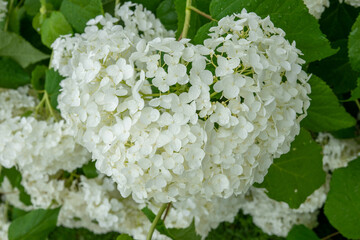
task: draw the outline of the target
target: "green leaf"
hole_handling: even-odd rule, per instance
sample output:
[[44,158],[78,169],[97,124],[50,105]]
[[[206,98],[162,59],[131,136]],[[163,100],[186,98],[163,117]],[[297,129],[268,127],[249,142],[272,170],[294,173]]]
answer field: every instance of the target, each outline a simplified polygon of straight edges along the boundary
[[7,58],[0,58],[0,87],[3,88],[14,88],[14,89],[27,84],[30,83],[30,78],[28,74],[18,63],[11,59]]
[[51,44],[61,35],[71,34],[73,33],[72,29],[70,25],[67,21],[62,13],[58,11],[53,11],[50,16],[49,18],[45,19],[45,20],[41,26],[41,39],[44,45],[50,48],[51,48]]
[[40,1],[41,0],[25,0],[24,5],[26,11],[28,15],[33,16],[34,16],[38,13],[41,6]]
[[48,69],[46,72],[45,83],[45,89],[49,96],[51,105],[54,109],[56,109],[58,104],[57,102],[57,98],[60,92],[61,87],[60,86],[60,82],[62,81],[63,77],[56,71],[52,69]]
[[330,184],[330,188],[324,208],[325,214],[330,222],[341,234],[350,239],[360,239],[360,223],[359,219],[360,213],[360,158],[350,162],[346,168],[339,168],[333,172]]
[[3,181],[5,176],[8,179],[12,187],[18,189],[20,193],[19,196],[20,201],[24,203],[24,204],[28,206],[31,205],[31,198],[26,192],[24,188],[21,184],[22,177],[20,172],[14,167],[8,169],[3,167],[1,168],[0,181],[0,186]]
[[48,69],[48,67],[44,65],[36,65],[35,69],[32,71],[31,76],[31,82],[33,89],[38,90],[42,90],[44,89],[45,79],[45,74]]
[[217,23],[213,21],[213,22],[208,23],[200,27],[197,32],[195,36],[194,37],[193,42],[196,44],[202,44],[204,40],[208,38],[209,29],[212,27],[217,25]]
[[115,1],[113,0],[102,0],[102,3],[104,12],[106,12],[112,15],[114,15],[115,5]]
[[14,220],[10,225],[8,234],[9,240],[45,240],[50,232],[55,229],[60,208],[54,209],[47,209],[49,210],[40,209],[32,211]]
[[297,208],[305,201],[307,197],[324,184],[326,175],[322,168],[322,160],[321,147],[314,142],[309,132],[301,128],[300,134],[295,139],[291,146],[290,152],[275,160],[269,169],[268,173],[262,183],[257,186],[267,188],[267,195],[271,198],[278,201],[283,201],[289,204],[290,208]]
[[353,70],[349,62],[347,46],[347,40],[346,39],[342,40],[339,40],[331,44],[335,47],[341,47],[338,53],[332,56],[319,61],[314,62],[309,65],[308,71],[315,74],[324,80],[333,90],[335,94],[339,95],[348,92],[356,87],[356,81],[360,74],[354,71]]
[[347,4],[342,3],[338,0],[330,0],[330,7],[326,8],[319,20],[320,28],[330,41],[334,42],[335,41],[348,38],[351,28],[360,12],[360,8],[355,8]]
[[35,48],[28,42],[20,36],[14,33],[9,32],[5,32],[0,29],[0,56],[5,56],[10,57],[16,61],[24,68],[25,68],[31,64],[38,62],[45,59],[49,58],[49,56],[43,53]]
[[291,42],[296,40],[296,45],[304,54],[303,58],[308,62],[319,60],[332,55],[336,53],[336,50],[332,49],[329,42],[321,32],[318,24],[315,18],[309,14],[307,9],[302,0],[293,0],[289,1],[279,0],[213,0],[210,5],[210,12],[212,16],[219,20],[223,17],[231,14],[235,12],[239,12],[244,8],[246,8],[248,12],[254,12],[263,18],[269,15],[275,26],[283,29],[286,33],[286,38]]
[[286,240],[320,240],[320,239],[314,232],[303,225],[295,225],[288,234]]
[[[186,1],[184,0],[174,0],[177,16],[178,22],[178,26],[176,34],[176,38],[179,38],[182,32],[184,26],[185,16]],[[196,34],[197,29],[201,26],[200,20],[199,19],[199,15],[192,12],[190,20],[190,25],[186,38],[188,38],[192,39]],[[195,0],[192,1],[192,6],[196,7],[196,3]]]
[[158,19],[159,18],[163,25],[168,29],[172,30],[176,30],[177,28],[177,15],[175,7],[174,0],[166,0],[162,2],[161,2],[156,11],[156,15]]
[[348,52],[351,65],[354,70],[360,72],[360,14],[355,23],[352,27],[352,30],[349,36],[348,47]]
[[[171,236],[164,223],[163,220],[160,219],[157,224],[155,228],[156,228],[156,230],[160,232],[160,233],[169,237],[171,237]],[[151,222],[153,222],[156,216],[148,207],[145,207],[142,209],[141,210],[149,220]]]
[[322,80],[314,75],[313,75],[309,82],[311,86],[311,92],[310,96],[311,102],[310,106],[308,110],[308,116],[301,122],[302,126],[311,131],[317,132],[330,131],[334,131],[354,126],[356,124],[356,120],[348,113],[346,111],[344,107],[339,103],[337,98],[328,85]]
[[120,234],[122,235],[118,236],[116,240],[133,240],[133,239],[130,235],[126,234]]
[[354,101],[360,98],[360,78],[358,78],[357,81],[357,87],[351,91],[351,97],[348,99],[344,101]]
[[[195,225],[193,220],[190,226],[186,228],[180,229],[171,228],[167,229],[163,221],[163,220],[160,219],[157,224],[156,226],[156,230],[157,230],[162,234],[167,236],[174,240],[184,240],[182,239],[191,240],[199,240],[202,238],[196,233],[195,229]],[[148,208],[146,207],[141,210],[151,222],[155,220],[155,214]]]
[[98,176],[97,170],[95,166],[95,161],[90,161],[90,162],[82,166],[82,168],[81,168],[84,174],[87,178],[94,178]]
[[22,19],[24,16],[25,12],[26,12],[24,7],[17,7],[13,8],[10,15],[9,24],[9,31],[13,32],[17,34],[20,34],[20,23]]
[[173,228],[169,228],[168,230],[172,236],[173,239],[176,240],[180,240],[184,239],[191,240],[200,240],[201,238],[196,232],[194,219],[188,228],[183,228],[179,229]]
[[64,0],[61,5],[60,10],[71,25],[76,31],[81,33],[83,32],[87,22],[91,19],[103,14],[102,4],[101,0]]

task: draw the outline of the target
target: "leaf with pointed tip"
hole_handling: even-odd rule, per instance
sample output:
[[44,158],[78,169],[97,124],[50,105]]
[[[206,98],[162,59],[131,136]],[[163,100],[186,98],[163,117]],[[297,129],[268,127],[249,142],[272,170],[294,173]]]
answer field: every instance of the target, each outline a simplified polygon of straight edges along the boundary
[[279,158],[275,159],[264,179],[263,183],[257,185],[257,187],[262,187],[267,189],[267,195],[274,200],[287,202],[290,208],[297,208],[305,201],[307,197],[324,184],[326,175],[322,168],[322,159],[321,148],[318,144],[314,142],[309,132],[303,129],[301,129],[300,133],[291,145],[291,151],[283,155]]

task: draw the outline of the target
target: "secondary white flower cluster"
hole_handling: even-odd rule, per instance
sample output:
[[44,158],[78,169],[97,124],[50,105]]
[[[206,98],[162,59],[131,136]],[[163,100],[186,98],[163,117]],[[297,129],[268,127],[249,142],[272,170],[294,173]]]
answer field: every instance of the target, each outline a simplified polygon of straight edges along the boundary
[[302,203],[298,209],[291,209],[288,204],[284,202],[280,202],[270,199],[266,194],[264,189],[251,188],[250,190],[244,198],[241,208],[245,214],[249,214],[252,216],[253,222],[265,232],[270,235],[275,235],[283,237],[286,237],[288,233],[294,225],[302,224],[310,228],[317,226],[317,217],[319,210],[323,205],[326,199],[326,196],[329,189],[328,182],[327,180],[327,183],[318,189],[306,199],[305,203]]
[[0,239],[3,240],[8,240],[8,230],[10,223],[8,220],[7,213],[7,208],[5,204],[1,203],[0,204]]
[[325,10],[325,8],[329,7],[330,5],[330,1],[328,0],[303,0],[305,4],[308,9],[310,14],[314,16],[316,19],[320,19],[322,14]]
[[[325,202],[327,193],[329,189],[329,184],[331,175],[327,174],[326,183],[307,198],[305,202],[297,209],[291,209],[286,203],[274,201],[267,196],[264,189],[259,189],[251,188],[245,197],[241,207],[244,213],[252,215],[254,223],[262,229],[266,233],[285,237],[294,225],[299,224],[303,224],[310,228],[317,226],[317,219],[318,209],[320,209]],[[329,171],[331,172],[338,168],[346,167],[349,162],[360,156],[360,144],[354,139],[337,139],[328,133],[319,133],[319,134],[316,140],[322,146],[323,160],[323,167],[325,171]]]
[[7,11],[7,1],[3,0],[0,0],[0,22],[2,22],[5,18]]
[[[215,196],[227,198],[233,194],[242,194],[256,181],[261,182],[273,158],[287,152],[291,142],[299,131],[299,122],[306,114],[309,102],[310,87],[307,83],[308,77],[301,67],[304,61],[299,58],[300,51],[286,40],[282,30],[274,27],[269,18],[262,19],[255,14],[243,10],[241,14],[237,14],[223,18],[216,27],[211,28],[210,38],[202,45],[194,46],[186,39],[178,41],[172,38],[159,37],[149,41],[134,35],[157,31],[153,36],[158,36],[166,32],[159,27],[152,29],[157,24],[151,24],[141,31],[129,31],[127,26],[115,25],[117,18],[99,16],[89,22],[84,34],[60,38],[53,44],[54,54],[52,65],[68,78],[61,82],[62,92],[59,97],[59,107],[64,118],[78,130],[76,134],[77,140],[91,152],[97,161],[97,169],[114,178],[123,197],[131,195],[138,203],[153,198],[160,203],[185,199],[194,195],[200,195],[210,199]],[[146,26],[136,15],[127,12],[137,13],[126,6],[118,10],[119,16],[127,16],[128,26]]]
[[[328,0],[303,0],[305,4],[308,9],[310,14],[314,16],[316,19],[320,19],[322,14],[325,10],[327,8],[330,6],[330,1]],[[354,7],[360,7],[360,0],[339,0],[340,3],[345,3],[350,5]]]
[[360,0],[339,0],[340,3],[346,2],[345,3],[350,5],[354,7],[360,7]]
[[34,107],[37,102],[36,98],[28,95],[29,87],[23,87],[18,90],[8,90],[0,92],[1,107],[0,130],[1,134],[0,143],[0,164],[7,168],[15,166],[25,173],[41,177],[42,175],[37,173],[55,174],[60,168],[70,171],[81,166],[89,160],[90,156],[86,149],[75,143],[72,130],[62,121],[56,122],[51,119],[47,121],[38,120],[32,116],[26,117],[21,117],[29,110],[34,110]]
[[338,139],[334,138],[331,134],[327,133],[319,133],[318,137],[317,137],[316,141],[321,144],[323,148],[322,153],[323,151],[323,160],[324,168],[327,172],[328,170],[333,171],[338,168],[345,167],[347,166],[349,162],[355,159],[360,156],[360,144],[354,139]]

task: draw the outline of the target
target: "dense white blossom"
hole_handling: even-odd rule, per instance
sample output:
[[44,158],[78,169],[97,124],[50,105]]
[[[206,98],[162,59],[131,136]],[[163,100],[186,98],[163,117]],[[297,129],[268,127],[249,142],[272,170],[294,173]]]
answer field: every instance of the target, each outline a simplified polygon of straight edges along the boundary
[[253,222],[265,232],[270,235],[275,235],[285,237],[294,225],[298,225],[302,224],[310,228],[317,226],[317,217],[319,210],[325,202],[327,193],[329,189],[327,179],[327,183],[308,196],[304,203],[302,203],[298,209],[291,209],[288,204],[284,202],[280,202],[270,199],[266,194],[264,189],[251,188],[250,190],[244,198],[241,208],[245,214],[249,214],[252,216]]
[[[297,56],[302,53],[284,38],[285,33],[280,28],[275,28],[269,18],[262,19],[255,14],[243,10],[241,14],[226,17],[219,21],[217,26],[210,29],[209,39],[205,40],[204,45],[193,46],[187,38],[177,42],[174,38],[158,37],[152,40],[142,39],[127,28],[114,24],[118,19],[105,15],[89,21],[84,34],[60,38],[53,44],[54,54],[52,65],[66,77],[61,83],[62,91],[58,99],[63,118],[77,130],[76,139],[93,154],[98,170],[114,179],[123,197],[131,195],[138,203],[153,198],[158,202],[166,202],[182,200],[194,195],[200,195],[209,199],[215,196],[228,198],[233,194],[242,194],[255,182],[261,182],[273,158],[289,151],[289,145],[299,131],[299,122],[306,114],[309,102],[310,87],[307,83],[308,77],[301,67],[304,61]],[[128,16],[129,26],[140,26],[139,20],[127,6],[118,10],[119,16]],[[149,27],[137,33],[145,34],[157,30]]]
[[2,22],[5,18],[7,11],[7,1],[3,0],[0,0],[0,22]]
[[360,0],[339,0],[340,3],[346,2],[345,3],[350,5],[354,7],[360,7]]
[[[241,207],[244,213],[251,215],[255,224],[261,228],[266,233],[285,237],[294,225],[299,224],[303,224],[311,229],[317,225],[317,217],[318,211],[322,206],[326,200],[326,196],[329,190],[329,184],[331,175],[327,174],[326,183],[308,197],[304,203],[297,209],[291,209],[287,203],[274,201],[267,196],[264,189],[259,189],[251,188],[244,198]],[[326,171],[333,171],[338,168],[346,167],[349,161],[353,160],[360,155],[360,144],[354,139],[337,139],[328,133],[319,133],[316,141],[322,145],[323,161],[323,169]]]
[[309,13],[315,17],[315,18],[320,19],[322,13],[326,10],[324,9],[330,6],[330,1],[328,0],[304,0],[304,2],[309,11]]
[[323,159],[324,169],[327,170],[333,171],[338,168],[346,167],[349,162],[355,159],[360,156],[360,144],[354,139],[338,139],[334,138],[331,134],[327,133],[319,133],[319,134],[316,140],[318,142],[322,145]]
[[63,120],[57,122],[52,119],[46,120],[37,120],[35,116],[21,117],[29,111],[34,111],[34,105],[38,102],[36,98],[29,95],[29,90],[26,86],[17,90],[2,90],[0,93],[0,100],[4,100],[0,106],[1,117],[0,120],[0,131],[1,135],[0,142],[0,164],[7,168],[15,166],[23,171],[33,175],[41,177],[43,175],[37,173],[55,174],[60,168],[69,171],[81,166],[89,160],[90,156],[86,149],[75,143],[72,130]]

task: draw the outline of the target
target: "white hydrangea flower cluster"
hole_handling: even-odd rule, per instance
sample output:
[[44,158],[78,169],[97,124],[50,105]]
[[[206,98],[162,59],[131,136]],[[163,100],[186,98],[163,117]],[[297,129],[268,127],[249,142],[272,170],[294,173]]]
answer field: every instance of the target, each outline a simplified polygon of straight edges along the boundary
[[318,137],[317,137],[316,141],[322,145],[323,149],[323,158],[324,170],[329,171],[327,170],[333,171],[338,168],[345,167],[347,166],[349,162],[355,159],[360,156],[360,144],[354,139],[337,139],[328,133],[319,133]]
[[0,100],[5,100],[1,104],[0,133],[1,131],[0,146],[0,164],[8,169],[15,166],[25,173],[40,177],[43,175],[39,173],[55,174],[60,168],[69,171],[81,166],[89,160],[90,156],[86,149],[75,143],[72,130],[64,121],[55,122],[53,119],[47,121],[39,120],[32,116],[22,117],[27,111],[32,110],[38,101],[35,97],[29,95],[29,87],[23,87],[18,90],[8,90],[0,92]]
[[[198,197],[191,197],[184,201],[180,201],[172,203],[172,206],[166,218],[165,225],[169,228],[185,228],[189,226],[194,219],[195,223],[196,232],[204,239],[212,229],[215,229],[220,223],[225,221],[229,222],[233,222],[242,204],[238,197],[232,196],[226,199],[220,198],[215,198],[210,201],[204,198]],[[157,212],[159,207],[156,207],[153,205],[148,206],[154,211],[152,212]]]
[[[72,228],[86,228],[95,233],[104,233],[113,231],[130,234],[136,239],[145,239],[150,223],[141,210],[141,206],[133,201],[131,198],[123,199],[120,195],[111,179],[108,178],[103,175],[97,177],[90,180],[81,175],[79,180],[74,181],[70,187],[65,187],[65,182],[62,180],[52,179],[48,178],[46,181],[32,178],[23,178],[22,183],[26,191],[31,197],[33,208],[44,208],[61,206],[57,225]],[[167,239],[157,234],[155,239]]]
[[[135,36],[120,25],[113,25],[119,19],[100,16],[89,22],[84,34],[58,39],[54,44],[54,57],[52,64],[66,79],[62,81],[62,92],[59,97],[59,107],[64,118],[77,129],[77,140],[89,150],[97,161],[97,168],[114,179],[123,197],[131,195],[138,203],[153,198],[158,202],[176,201],[200,194],[208,199],[217,196],[226,198],[232,195],[244,193],[256,181],[261,182],[273,159],[288,151],[291,142],[299,131],[299,122],[306,114],[309,102],[310,87],[307,83],[308,77],[301,67],[304,61],[298,57],[300,51],[286,40],[282,30],[274,27],[269,18],[262,19],[255,14],[244,11],[240,14],[226,17],[219,21],[219,25],[211,29],[210,37],[202,45],[194,46],[185,39],[178,41],[174,39],[160,37],[150,41]],[[135,14],[126,14],[130,8],[119,8],[120,16],[128,16],[130,26],[141,26]],[[144,33],[146,29],[138,32]]]
[[302,224],[310,228],[316,227],[318,211],[323,205],[326,199],[326,196],[329,189],[328,182],[327,180],[327,183],[318,189],[306,199],[306,201],[300,205],[299,209],[291,209],[288,204],[284,202],[280,202],[270,199],[266,194],[264,189],[251,188],[247,195],[244,198],[243,203],[241,208],[245,214],[249,214],[252,216],[254,224],[261,228],[266,233],[270,235],[275,235],[283,237],[286,237],[288,233],[294,225]]
[[7,208],[5,204],[1,203],[0,204],[0,239],[3,240],[8,240],[8,230],[10,223],[8,220],[7,215]]
[[[244,213],[252,215],[254,223],[262,229],[266,233],[285,237],[294,225],[299,224],[303,224],[310,228],[317,226],[317,219],[318,209],[320,209],[326,200],[326,196],[329,190],[329,186],[331,175],[327,174],[326,183],[307,198],[305,202],[297,209],[291,209],[286,203],[274,201],[267,196],[264,189],[259,189],[251,188],[248,194],[244,198],[244,202],[241,207]],[[338,168],[346,167],[348,163],[360,156],[360,144],[354,139],[337,139],[328,133],[319,133],[316,141],[323,146],[323,170],[331,172]]]
[[3,0],[0,0],[0,22],[2,22],[5,18],[7,11],[7,1]]
[[304,2],[309,11],[309,13],[315,17],[316,19],[320,19],[322,14],[325,10],[325,8],[329,7],[330,5],[330,1],[328,0],[304,0]]
[[350,5],[354,7],[360,7],[360,0],[339,0],[340,3],[346,2],[345,3]]

